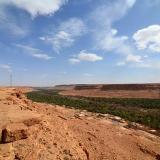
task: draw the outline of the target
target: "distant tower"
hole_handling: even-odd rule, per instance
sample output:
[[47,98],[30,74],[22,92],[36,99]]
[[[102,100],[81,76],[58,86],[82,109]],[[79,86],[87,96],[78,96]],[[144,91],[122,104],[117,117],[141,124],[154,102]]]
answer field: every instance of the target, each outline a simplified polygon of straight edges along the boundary
[[160,86],[159,88],[159,100],[160,98]]
[[10,72],[10,87],[12,87],[12,72]]

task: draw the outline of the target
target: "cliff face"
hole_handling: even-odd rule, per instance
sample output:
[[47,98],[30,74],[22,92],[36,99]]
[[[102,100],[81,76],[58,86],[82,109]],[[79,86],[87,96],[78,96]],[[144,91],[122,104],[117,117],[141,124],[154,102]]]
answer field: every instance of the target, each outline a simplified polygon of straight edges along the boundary
[[126,160],[131,159],[138,160],[160,160],[160,138],[144,131],[131,129],[126,127],[129,124],[118,117],[107,115],[95,114],[77,110],[69,109],[60,106],[35,103],[27,99],[19,89],[12,89],[0,88],[0,136],[1,140],[0,149],[0,160],[11,160],[15,159],[26,160],[108,160]]

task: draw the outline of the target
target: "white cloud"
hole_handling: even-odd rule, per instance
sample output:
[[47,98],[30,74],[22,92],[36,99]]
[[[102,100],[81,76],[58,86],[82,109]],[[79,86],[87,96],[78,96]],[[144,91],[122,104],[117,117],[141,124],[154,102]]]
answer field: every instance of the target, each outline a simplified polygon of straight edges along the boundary
[[135,49],[128,41],[128,37],[126,36],[117,36],[118,31],[114,29],[113,29],[109,31],[98,36],[102,36],[101,38],[99,37],[98,37],[97,41],[98,47],[98,49],[101,49],[108,52],[113,51],[115,53],[119,54],[124,57],[124,62],[121,63],[121,62],[116,65],[120,66],[125,65],[127,63],[138,63],[142,62],[142,57],[141,55],[137,55],[137,51]]
[[142,57],[138,55],[134,55],[131,54],[127,55],[126,60],[126,62],[134,62],[138,63],[142,62]]
[[119,62],[115,65],[118,66],[125,66],[126,64],[126,62],[125,62],[121,61],[123,62]]
[[75,64],[81,62],[81,61],[85,61],[94,62],[103,60],[103,57],[96,55],[98,54],[88,52],[84,50],[80,51],[81,52],[77,55],[74,55],[72,59],[71,57],[69,60],[71,64]]
[[126,57],[124,61],[121,61],[116,64],[116,66],[124,66],[128,64],[134,65],[133,64],[136,66],[144,66],[145,64],[142,59],[142,56],[130,54],[129,54],[127,55],[126,56]]
[[1,64],[0,67],[0,68],[4,69],[8,69],[12,68],[8,65]]
[[104,4],[100,5],[96,8],[94,10],[91,14],[91,19],[97,22],[97,25],[100,25],[104,27],[105,26],[111,26],[113,22],[114,22],[120,19],[126,15],[129,9],[133,7],[136,2],[136,0],[117,0],[113,2],[111,1],[104,1]]
[[133,7],[133,6],[136,2],[136,0],[128,0],[126,1],[129,7]]
[[0,64],[0,69],[6,70],[8,72],[12,72],[11,66],[7,64]]
[[102,49],[106,51],[112,51],[119,52],[123,54],[124,53],[130,54],[131,50],[125,43],[128,38],[127,36],[117,36],[118,31],[115,29],[110,29],[110,30],[102,32],[97,35],[96,36],[97,45],[99,46],[96,46],[100,49]]
[[72,35],[78,36],[80,35],[85,31],[86,27],[84,23],[81,19],[77,18],[70,18],[70,19],[61,23],[59,29],[60,31],[64,31],[70,34],[74,34]]
[[0,6],[4,6],[11,5],[16,6],[18,8],[22,9],[26,11],[34,17],[40,15],[48,15],[53,14],[60,9],[61,6],[65,4],[68,0],[0,0]]
[[138,49],[140,50],[144,49],[148,49],[154,52],[160,52],[160,25],[152,25],[137,31],[133,36],[133,38],[135,41]]
[[80,60],[76,58],[70,58],[69,61],[71,64],[76,64],[80,62]]
[[76,38],[82,35],[86,31],[86,27],[84,23],[81,19],[75,18],[70,18],[70,19],[61,23],[58,28],[54,34],[52,33],[48,36],[46,36],[40,37],[40,39],[49,43],[52,44],[53,47],[55,51],[59,52],[62,48],[71,46],[74,42]]
[[[124,35],[119,35],[117,30],[116,29],[112,27],[114,23],[124,17],[128,12],[134,5],[136,2],[136,0],[118,0],[113,2],[105,1],[105,3],[104,4],[97,7],[92,13],[90,17],[90,19],[95,23],[91,25],[93,26],[93,32],[94,44],[95,48],[99,50],[103,50],[106,52],[113,52],[117,54],[119,54],[125,57],[125,61],[137,61],[138,59],[139,58],[135,55],[134,57],[135,51],[134,47],[130,44],[130,40],[129,40],[128,36]],[[132,59],[131,57],[132,54]]]
[[102,57],[97,55],[98,54],[86,52],[87,51],[83,50],[78,54],[77,58],[81,61],[89,61],[91,62],[100,61],[104,59]]
[[59,10],[61,6],[67,2],[69,0],[0,0],[0,30],[6,34],[12,34],[14,37],[15,38],[23,37],[27,35],[30,31],[30,25],[31,21],[29,16],[25,14],[19,14],[15,16],[12,12],[7,6],[14,6],[16,7],[24,10],[30,14],[31,14],[32,18],[33,18],[39,15],[44,15],[53,14],[58,10]]
[[43,36],[38,38],[41,40],[44,41],[47,39]]
[[39,59],[48,60],[52,59],[53,57],[50,56],[44,53],[43,52],[42,50],[28,46],[27,45],[15,44],[15,46],[23,50],[25,53],[30,55],[31,56]]
[[64,47],[68,47],[69,46],[74,42],[73,35],[70,34],[64,31],[58,31],[60,32],[56,33],[53,39],[52,38],[50,39],[52,42],[53,46],[57,51]]
[[32,54],[33,57],[41,59],[48,60],[52,59],[52,57],[51,57],[46,54],[41,54],[36,53]]

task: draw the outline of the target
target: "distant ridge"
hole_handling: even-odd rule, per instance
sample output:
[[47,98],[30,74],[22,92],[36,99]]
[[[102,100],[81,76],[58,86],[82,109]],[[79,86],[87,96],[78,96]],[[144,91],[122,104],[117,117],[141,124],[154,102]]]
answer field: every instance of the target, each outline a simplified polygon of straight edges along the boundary
[[53,88],[56,89],[60,89],[64,90],[69,89],[82,90],[95,89],[99,89],[103,91],[108,90],[151,90],[160,89],[160,83],[145,83],[143,84],[77,84],[61,85],[57,85]]

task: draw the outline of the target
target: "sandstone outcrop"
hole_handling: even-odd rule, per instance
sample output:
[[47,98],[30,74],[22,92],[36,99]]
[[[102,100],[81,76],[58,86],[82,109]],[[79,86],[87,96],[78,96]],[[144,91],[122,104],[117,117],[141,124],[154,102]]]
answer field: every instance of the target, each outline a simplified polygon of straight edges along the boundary
[[4,129],[2,131],[2,138],[1,142],[4,143],[8,143],[13,142],[19,140],[28,138],[29,134],[28,129],[29,128],[22,123],[12,123],[14,124],[10,124],[4,127]]

